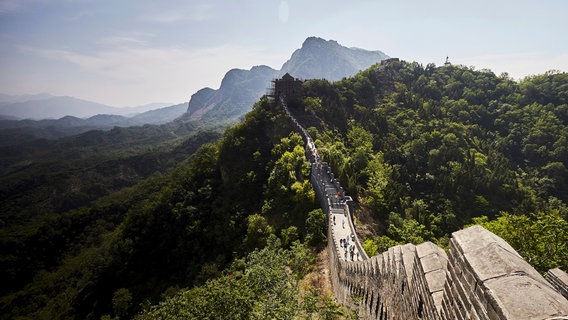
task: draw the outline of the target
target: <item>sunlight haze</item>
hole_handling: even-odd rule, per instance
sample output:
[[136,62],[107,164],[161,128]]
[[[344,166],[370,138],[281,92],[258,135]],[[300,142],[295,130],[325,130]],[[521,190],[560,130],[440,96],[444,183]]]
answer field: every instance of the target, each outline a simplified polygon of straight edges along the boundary
[[435,1],[298,1],[269,1],[263,0],[225,1],[140,1],[0,0],[0,94],[31,94],[43,92],[80,98],[119,107],[166,101],[174,103],[187,102],[192,94],[204,87],[218,88],[225,73],[232,68],[248,69],[256,65],[267,65],[278,70],[309,35],[338,41],[341,45],[381,51],[392,57],[439,65],[448,57],[451,63],[490,69],[497,74],[505,72],[517,80],[527,75],[543,73],[551,69],[568,71],[568,43],[565,32],[568,28],[568,1],[477,1],[473,2]]

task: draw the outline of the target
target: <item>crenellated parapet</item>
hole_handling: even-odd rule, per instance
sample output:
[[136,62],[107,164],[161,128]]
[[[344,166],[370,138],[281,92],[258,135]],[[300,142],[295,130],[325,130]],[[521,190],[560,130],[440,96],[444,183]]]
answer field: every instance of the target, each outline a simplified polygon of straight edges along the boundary
[[[452,233],[448,252],[428,241],[419,245],[409,244],[395,246],[376,256],[369,257],[364,253],[357,237],[346,195],[326,163],[320,161],[316,148],[309,134],[289,112],[285,99],[280,99],[294,126],[306,140],[306,154],[312,163],[311,182],[319,202],[328,219],[327,244],[330,274],[335,300],[356,309],[361,319],[479,319],[486,320],[509,319],[568,319],[568,275],[560,269],[550,270],[547,274],[548,281],[533,268],[504,240],[480,226],[474,226]],[[346,237],[351,250],[358,253],[356,259],[349,257],[340,244],[344,242],[345,231],[353,236]]]
[[474,226],[453,233],[450,243],[447,278],[444,290],[442,319],[549,319],[561,316],[568,316],[568,301],[541,275],[533,268],[504,240],[480,226]]
[[[480,226],[472,227],[456,232],[452,236],[449,254],[429,241],[417,246],[410,244],[395,246],[380,254],[363,261],[355,262],[340,261],[335,255],[330,255],[334,293],[337,300],[358,310],[361,319],[544,319],[568,319],[568,300],[560,294],[558,290],[525,261],[503,240]],[[557,278],[566,277],[564,272],[556,270]]]

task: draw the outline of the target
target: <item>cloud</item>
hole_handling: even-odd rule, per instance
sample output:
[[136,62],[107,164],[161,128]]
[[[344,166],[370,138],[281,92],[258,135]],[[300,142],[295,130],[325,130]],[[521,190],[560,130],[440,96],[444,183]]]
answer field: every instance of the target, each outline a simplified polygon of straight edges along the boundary
[[185,21],[200,22],[212,20],[216,17],[215,12],[216,7],[210,4],[200,4],[185,8],[181,7],[174,10],[158,11],[150,13],[144,14],[141,16],[141,20],[148,22],[167,23],[173,23]]
[[0,14],[10,13],[13,12],[17,11],[22,8],[22,1],[14,0],[0,0]]
[[118,35],[108,36],[104,37],[97,41],[97,44],[107,45],[113,47],[123,47],[138,46],[142,46],[150,43],[146,39],[155,36],[149,33],[136,33],[138,34],[126,35]]
[[507,72],[511,76],[516,79],[520,79],[530,75],[541,74],[550,70],[559,70],[564,72],[568,72],[568,53],[551,54],[543,51],[533,52],[518,52],[495,54],[491,54],[461,59],[457,63],[476,66],[476,68],[488,68],[498,74],[503,72]]
[[192,94],[204,87],[218,87],[225,73],[234,67],[247,69],[264,61],[268,64],[280,58],[276,54],[271,54],[261,47],[246,47],[231,45],[193,49],[172,46],[160,47],[139,46],[136,39],[112,37],[103,41],[122,43],[118,46],[91,53],[82,53],[66,49],[51,49],[30,47],[22,48],[48,63],[56,61],[68,64],[63,73],[72,71],[78,76],[67,83],[58,83],[58,87],[65,87],[70,90],[69,94],[112,105],[134,105],[157,101],[187,101]]

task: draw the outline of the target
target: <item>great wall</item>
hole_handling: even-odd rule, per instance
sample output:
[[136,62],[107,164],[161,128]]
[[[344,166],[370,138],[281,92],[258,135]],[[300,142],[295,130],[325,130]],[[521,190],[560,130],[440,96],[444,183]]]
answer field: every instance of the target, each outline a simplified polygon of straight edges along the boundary
[[[357,311],[361,319],[514,319],[568,319],[568,274],[559,269],[549,270],[546,279],[533,268],[504,240],[480,226],[474,226],[453,233],[450,242],[449,253],[431,242],[395,246],[376,256],[367,257],[356,235],[350,208],[351,198],[346,195],[329,166],[321,161],[311,137],[290,112],[285,99],[281,96],[279,100],[294,127],[306,141],[306,154],[312,163],[311,182],[328,222],[327,244],[331,282],[335,299]],[[356,258],[347,255],[343,245],[347,240],[358,254]],[[348,222],[345,227],[339,224],[339,220]]]

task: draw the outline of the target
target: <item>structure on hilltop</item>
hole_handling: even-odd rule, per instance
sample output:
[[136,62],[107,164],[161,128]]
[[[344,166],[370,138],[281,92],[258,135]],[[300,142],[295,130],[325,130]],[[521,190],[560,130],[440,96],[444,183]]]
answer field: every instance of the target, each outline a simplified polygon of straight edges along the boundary
[[[481,319],[485,320],[520,319],[541,319],[551,320],[568,319],[568,275],[558,268],[547,272],[548,281],[533,268],[504,240],[480,226],[475,226],[452,233],[449,253],[430,242],[417,245],[409,244],[396,246],[381,254],[370,258],[364,254],[356,235],[347,203],[340,203],[334,194],[345,196],[330,167],[319,159],[316,149],[308,133],[291,114],[286,103],[299,92],[294,90],[297,80],[286,74],[283,79],[274,81],[274,97],[280,101],[295,126],[307,142],[305,151],[312,162],[311,182],[328,221],[328,250],[330,275],[335,299],[357,310],[361,319]],[[352,241],[354,250],[361,253],[361,259],[348,259],[338,244],[342,242],[336,233],[335,222],[337,217],[349,220],[348,227],[352,236],[344,240]]]
[[272,80],[272,86],[269,92],[268,96],[277,100],[284,99],[286,102],[290,102],[299,100],[303,94],[303,81],[299,79],[292,77],[288,72],[281,78]]

